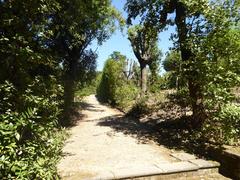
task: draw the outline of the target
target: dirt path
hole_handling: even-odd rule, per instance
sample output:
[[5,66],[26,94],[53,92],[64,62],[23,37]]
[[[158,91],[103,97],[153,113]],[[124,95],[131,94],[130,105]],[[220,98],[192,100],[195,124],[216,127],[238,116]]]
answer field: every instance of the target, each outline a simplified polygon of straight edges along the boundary
[[[121,128],[124,122],[122,118],[123,114],[118,111],[103,105],[99,104],[94,95],[92,95],[85,98],[84,109],[82,112],[84,118],[78,122],[76,126],[72,127],[69,131],[71,135],[67,141],[63,150],[64,156],[58,165],[58,174],[64,179],[88,179],[92,178],[94,179],[110,177],[120,177],[119,173],[124,174],[141,172],[142,173],[146,173],[150,171],[158,171],[167,167],[171,164],[181,162],[177,158],[172,156],[173,151],[162,146],[157,145],[152,141],[141,141],[133,136],[124,133],[124,131],[116,131],[117,128]],[[118,124],[118,119],[122,121]],[[158,166],[165,165],[163,168]],[[116,128],[112,128],[113,125]]]

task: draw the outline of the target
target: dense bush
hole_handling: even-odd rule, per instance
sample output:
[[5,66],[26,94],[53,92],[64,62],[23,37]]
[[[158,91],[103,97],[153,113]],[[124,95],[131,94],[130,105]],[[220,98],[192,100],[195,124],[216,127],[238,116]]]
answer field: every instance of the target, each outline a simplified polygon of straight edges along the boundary
[[109,59],[105,63],[100,82],[97,88],[97,95],[98,99],[102,102],[108,103],[114,106],[116,106],[124,110],[128,109],[131,104],[132,104],[134,99],[137,97],[139,90],[131,80],[127,80],[127,78],[124,73],[125,68],[126,64],[126,57],[117,52],[114,52]]
[[45,1],[26,1],[0,1],[0,43],[1,49],[0,54],[1,58],[0,75],[0,175],[0,179],[54,179],[56,176],[56,161],[59,156],[62,139],[62,135],[58,125],[58,120],[61,113],[62,99],[62,87],[59,81],[61,74],[61,68],[59,65],[60,61],[48,46],[53,29],[50,28],[50,23],[47,19],[50,15],[54,13],[57,7],[54,0],[50,4]]
[[169,89],[176,88],[176,78],[172,72],[166,72],[159,80],[159,88],[162,89]]
[[159,76],[155,79],[154,83],[148,85],[149,89],[148,87],[148,92],[152,93],[156,93],[160,91],[162,89],[166,89],[166,85],[164,84],[165,82],[163,78]]
[[133,83],[129,82],[130,83],[126,83],[122,86],[116,88],[116,93],[115,97],[116,101],[116,105],[122,110],[126,112],[130,109],[135,102],[137,96],[140,92],[139,88],[136,87]]
[[102,102],[108,103],[112,105],[116,105],[116,93],[117,87],[118,87],[122,86],[124,82],[123,79],[123,73],[122,71],[124,67],[124,61],[122,60],[117,61],[113,59],[108,59],[105,64],[104,67],[102,74],[101,80],[97,90],[97,95],[98,99]]
[[218,112],[215,113],[213,117],[205,122],[202,131],[204,136],[211,141],[218,144],[224,144],[235,145],[240,143],[239,141],[240,137],[240,106],[238,105],[231,104],[227,104]]
[[[13,85],[7,81],[0,86],[0,107],[1,111],[0,120],[0,137],[1,141],[0,150],[1,154],[0,169],[1,169],[0,178],[13,179],[15,178],[20,179],[34,179],[38,178],[49,179],[56,177],[56,162],[59,156],[63,138],[64,137],[62,133],[58,128],[57,122],[61,110],[59,107],[61,103],[60,99],[62,91],[62,87],[56,83],[56,79],[51,77],[47,84],[40,77],[36,77],[32,84],[28,85],[23,94],[19,94]],[[21,101],[21,107],[16,110],[16,102],[11,100],[16,98],[17,95],[21,98],[17,98]],[[41,88],[41,94],[39,92]]]

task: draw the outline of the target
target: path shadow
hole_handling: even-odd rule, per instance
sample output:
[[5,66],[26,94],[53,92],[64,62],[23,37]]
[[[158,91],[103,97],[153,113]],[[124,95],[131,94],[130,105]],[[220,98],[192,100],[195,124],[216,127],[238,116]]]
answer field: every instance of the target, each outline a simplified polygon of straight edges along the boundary
[[79,106],[77,107],[83,110],[91,111],[96,112],[102,112],[105,111],[99,108],[95,108],[97,107],[93,105],[86,102],[75,102],[75,106]]
[[64,121],[64,124],[61,125],[66,128],[70,128],[76,126],[80,120],[81,121],[85,116],[85,115],[81,113],[79,109],[75,107],[73,107],[67,114],[66,116],[69,117],[64,120],[61,121]]
[[63,157],[71,156],[75,156],[77,154],[74,153],[64,152],[60,155]]
[[200,157],[204,156],[205,158],[209,158],[207,154],[205,153],[204,148],[204,143],[200,141],[196,142],[190,140],[189,136],[191,136],[191,131],[184,125],[184,121],[188,121],[188,119],[182,120],[171,121],[158,123],[158,119],[153,120],[146,122],[141,122],[137,119],[127,116],[122,117],[120,116],[111,116],[100,119],[97,125],[102,126],[107,126],[112,128],[116,133],[119,132],[132,136],[137,139],[139,143],[143,143],[145,144],[151,141],[155,141],[158,145],[162,145],[170,149],[183,150],[190,153],[193,153]]
[[93,105],[89,103],[78,101],[79,102],[74,102],[73,106],[69,113],[68,112],[68,116],[69,118],[67,122],[64,126],[68,128],[70,128],[77,125],[79,122],[83,121],[84,117],[86,117],[82,112],[82,110],[85,110],[95,112],[103,112],[104,110],[97,108]]

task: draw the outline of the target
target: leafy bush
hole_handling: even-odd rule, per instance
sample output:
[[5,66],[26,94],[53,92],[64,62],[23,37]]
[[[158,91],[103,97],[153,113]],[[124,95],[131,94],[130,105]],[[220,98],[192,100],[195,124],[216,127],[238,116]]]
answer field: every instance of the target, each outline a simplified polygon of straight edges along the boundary
[[97,90],[97,95],[98,99],[102,102],[108,103],[112,105],[116,105],[116,101],[115,96],[117,87],[119,87],[123,85],[123,81],[122,72],[124,66],[124,62],[123,60],[117,61],[113,59],[108,59],[105,64],[102,74],[101,80]]
[[97,88],[97,95],[98,99],[102,102],[108,103],[114,106],[116,106],[120,108],[125,111],[128,110],[131,105],[136,98],[139,92],[138,88],[136,86],[133,81],[127,79],[127,78],[124,72],[126,67],[126,57],[122,55],[118,52],[114,52],[106,62],[103,70],[100,82]]
[[228,104],[223,107],[222,108],[220,112],[216,113],[215,114],[213,118],[206,121],[204,125],[203,130],[204,136],[205,136],[212,141],[216,143],[233,145],[235,144],[239,144],[240,134],[240,105]]
[[122,86],[116,88],[116,95],[115,93],[116,105],[125,112],[129,110],[134,103],[136,98],[139,93],[139,89],[132,83],[127,83]]
[[[177,76],[179,76],[179,75],[171,71],[168,72],[167,72],[160,78],[160,82],[159,84],[161,89],[167,89],[178,88],[176,87],[177,83]],[[184,80],[180,79],[178,82],[179,86],[184,87],[184,83],[182,81]]]
[[[59,96],[61,97],[62,87],[56,83],[56,79],[52,77],[47,81],[37,76],[32,83],[28,85],[26,90],[22,93],[18,92],[12,84],[6,81],[5,83],[0,85],[0,105],[1,109],[0,122],[0,141],[1,143],[0,148],[1,156],[0,165],[1,171],[0,178],[13,179],[54,179],[56,176],[56,162],[59,156],[64,136],[57,127],[58,122],[57,121],[61,112]],[[14,99],[21,102],[21,106],[17,108],[19,102],[11,101]]]
[[240,106],[235,105],[231,105],[229,104],[225,106],[220,113],[218,118],[221,123],[223,127],[223,133],[225,141],[229,142],[227,143],[235,142],[240,139]]

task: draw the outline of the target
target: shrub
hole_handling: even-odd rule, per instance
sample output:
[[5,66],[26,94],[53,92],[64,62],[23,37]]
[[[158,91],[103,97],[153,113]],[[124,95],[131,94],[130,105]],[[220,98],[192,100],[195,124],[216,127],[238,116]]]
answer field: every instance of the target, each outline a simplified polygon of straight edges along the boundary
[[122,86],[124,82],[123,78],[124,60],[121,60],[117,61],[113,59],[108,59],[105,64],[104,67],[99,85],[97,89],[97,95],[98,99],[102,102],[108,103],[112,105],[116,105],[116,101],[115,97],[117,88],[118,87]]
[[228,144],[230,145],[239,144],[240,134],[240,106],[238,105],[231,104],[227,104],[218,112],[214,114],[213,118],[206,121],[203,128],[203,132],[206,137],[212,141],[219,144]]
[[[14,85],[6,81],[5,83],[0,85],[0,105],[1,109],[0,122],[0,143],[1,141],[0,150],[1,154],[0,167],[1,171],[0,178],[13,179],[52,179],[56,178],[56,161],[58,160],[64,136],[58,128],[58,119],[61,112],[60,106],[62,102],[59,100],[62,93],[62,87],[58,85],[54,77],[49,77],[49,80],[47,81],[40,77],[36,77],[31,84],[28,85],[24,92],[19,92],[15,89]],[[14,99],[20,102],[13,101],[13,99]]]
[[219,115],[219,120],[221,123],[223,127],[223,132],[224,138],[228,143],[235,142],[240,139],[240,106],[228,104],[222,110]]
[[125,112],[129,110],[134,103],[136,98],[140,91],[139,90],[133,83],[127,83],[122,86],[116,88],[116,91],[114,99],[115,99],[116,103],[117,106]]
[[127,111],[131,106],[134,102],[134,101],[137,97],[139,90],[131,79],[129,81],[125,73],[126,65],[126,57],[122,55],[118,52],[114,52],[106,62],[103,70],[100,82],[97,88],[97,97],[101,102],[108,103],[113,106],[117,107],[124,111]]
[[159,91],[161,88],[164,89],[164,83],[165,83],[163,79],[164,78],[159,77],[157,78],[156,78],[155,82],[150,84],[149,82],[149,92],[151,93],[155,93],[159,92]]

